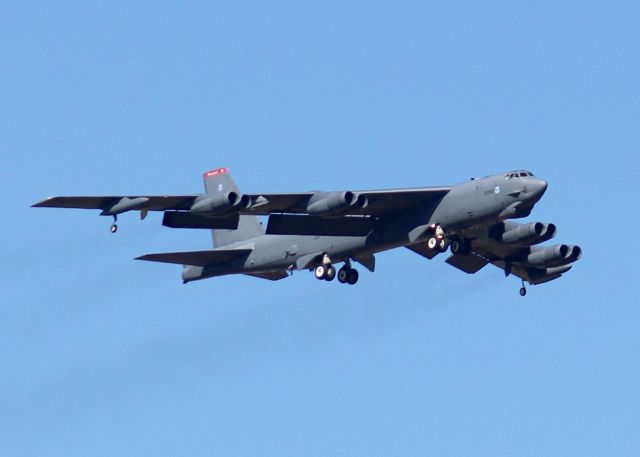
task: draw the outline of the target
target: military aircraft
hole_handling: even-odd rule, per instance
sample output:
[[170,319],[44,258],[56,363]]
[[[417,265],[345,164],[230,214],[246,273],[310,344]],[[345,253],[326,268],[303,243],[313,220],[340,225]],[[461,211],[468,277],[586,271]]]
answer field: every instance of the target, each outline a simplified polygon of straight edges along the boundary
[[[149,211],[163,211],[163,226],[175,228],[208,229],[212,231],[214,249],[195,251],[146,254],[136,259],[183,265],[183,283],[230,274],[243,274],[271,280],[281,280],[296,270],[312,270],[318,280],[332,281],[336,276],[340,283],[356,284],[359,275],[352,262],[358,262],[371,272],[375,271],[375,254],[402,246],[429,259],[450,250],[447,263],[469,274],[475,273],[490,263],[521,279],[520,295],[526,295],[525,281],[532,285],[544,283],[559,278],[583,255],[580,247],[568,245],[538,246],[556,235],[556,226],[550,223],[532,222],[520,224],[510,220],[528,216],[547,189],[547,182],[524,170],[501,173],[449,186],[362,191],[316,191],[297,193],[241,193],[226,167],[204,173],[205,193],[169,196],[90,196],[52,197],[32,205],[38,207],[100,209],[101,215],[112,216],[111,233],[117,232],[117,216],[128,211],[139,211],[143,220]],[[268,216],[266,229],[257,216]],[[339,271],[334,267],[343,264]]]

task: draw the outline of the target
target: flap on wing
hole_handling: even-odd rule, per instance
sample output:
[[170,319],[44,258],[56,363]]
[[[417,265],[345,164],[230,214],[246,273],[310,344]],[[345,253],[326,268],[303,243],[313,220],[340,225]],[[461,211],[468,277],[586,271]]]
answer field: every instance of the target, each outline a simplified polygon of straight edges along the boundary
[[358,216],[354,217],[349,217],[327,218],[316,216],[270,214],[266,234],[291,235],[341,236],[365,236],[373,229],[374,222],[371,218]]
[[421,242],[410,245],[404,246],[408,249],[420,255],[429,259],[433,259],[439,252],[436,250],[429,248],[426,241]]
[[253,249],[221,249],[219,250],[193,251],[162,253],[157,253],[144,255],[136,258],[136,260],[143,260],[168,263],[197,266],[209,266],[227,262],[244,255],[248,255]]
[[168,211],[164,213],[162,225],[172,228],[209,229],[238,229],[239,216],[237,215],[219,218],[214,218],[203,216],[193,214],[189,212]]
[[452,255],[445,261],[449,264],[469,274],[474,274],[485,266],[489,263],[488,261],[472,253],[468,255]]

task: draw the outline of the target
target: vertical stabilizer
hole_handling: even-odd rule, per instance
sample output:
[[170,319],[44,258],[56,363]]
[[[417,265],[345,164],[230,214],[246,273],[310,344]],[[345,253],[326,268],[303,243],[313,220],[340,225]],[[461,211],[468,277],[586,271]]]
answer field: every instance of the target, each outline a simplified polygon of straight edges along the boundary
[[[239,217],[238,228],[233,230],[221,229],[212,230],[213,241],[214,247],[221,247],[239,241],[250,239],[264,234],[264,230],[256,216],[248,216],[244,215]],[[239,189],[233,180],[227,168],[220,168],[204,173],[204,180],[205,192],[212,195],[232,191],[241,194]]]

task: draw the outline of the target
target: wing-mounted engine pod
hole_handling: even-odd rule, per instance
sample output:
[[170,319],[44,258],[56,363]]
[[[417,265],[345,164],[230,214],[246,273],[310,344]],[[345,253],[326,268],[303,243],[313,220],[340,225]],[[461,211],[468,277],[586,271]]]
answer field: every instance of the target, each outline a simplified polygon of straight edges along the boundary
[[538,244],[553,238],[556,234],[557,230],[555,224],[546,224],[539,222],[534,222],[527,224],[520,224],[512,222],[505,222],[503,225],[503,233],[497,232],[495,238],[507,244],[522,245],[528,246]]
[[334,216],[342,214],[350,208],[355,206],[363,208],[368,205],[368,200],[365,196],[349,191],[344,191],[340,192],[319,192],[314,194],[309,201],[306,210],[310,215],[325,216]]
[[576,245],[569,246],[570,250],[568,256],[569,262],[574,262],[578,260],[582,257],[582,251],[581,247]]
[[239,194],[233,191],[214,195],[204,194],[197,197],[190,209],[191,212],[197,215],[210,216],[214,217],[219,216],[225,216],[231,213],[238,212],[239,210],[248,208],[251,204],[250,197],[245,194]]
[[531,247],[531,253],[527,256],[526,261],[529,265],[550,268],[565,265],[572,262],[571,258],[572,248],[573,247],[563,244],[547,247]]
[[365,195],[361,194],[357,194],[356,203],[357,206],[364,209],[365,208],[367,207],[369,203],[368,199]]
[[[501,237],[501,241],[508,244],[522,244],[527,242],[536,240],[542,234],[545,229],[544,223],[534,222],[524,225],[519,225],[502,233]],[[505,228],[509,227],[505,224]]]
[[529,279],[532,284],[541,284],[556,279],[568,271],[573,267],[570,265],[561,266],[541,269],[542,270],[534,270],[529,273]]

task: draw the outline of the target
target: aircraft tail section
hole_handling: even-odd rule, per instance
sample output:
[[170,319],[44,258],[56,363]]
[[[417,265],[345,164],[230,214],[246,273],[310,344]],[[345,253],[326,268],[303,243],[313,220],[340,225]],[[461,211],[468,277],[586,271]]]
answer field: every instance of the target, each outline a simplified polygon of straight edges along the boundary
[[[216,229],[212,230],[213,243],[216,248],[225,246],[235,242],[250,239],[264,234],[264,230],[257,217],[253,216],[241,215],[236,229]],[[204,173],[204,184],[206,193],[214,195],[220,193],[225,193],[231,191],[241,194],[239,189],[233,180],[227,168],[220,168]]]

